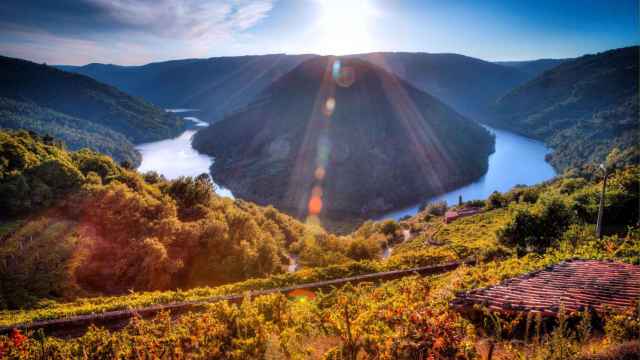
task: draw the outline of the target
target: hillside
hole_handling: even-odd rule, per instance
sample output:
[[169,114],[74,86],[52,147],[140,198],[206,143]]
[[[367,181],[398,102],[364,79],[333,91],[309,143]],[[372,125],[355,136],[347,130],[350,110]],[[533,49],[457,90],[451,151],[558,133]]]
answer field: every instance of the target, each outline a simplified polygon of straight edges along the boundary
[[278,78],[289,71],[301,62],[311,57],[311,55],[296,55],[274,54],[275,55],[226,57],[203,59],[189,59],[155,63],[139,66],[122,66],[102,64],[91,64],[84,66],[58,66],[62,69],[86,75],[104,83],[114,86],[130,94],[141,97],[148,101],[165,108],[190,108],[199,109],[205,121],[219,120],[227,114],[242,108],[254,99],[256,95]]
[[21,128],[55,136],[66,141],[73,150],[86,146],[113,156],[120,161],[128,160],[134,164],[139,163],[139,156],[133,148],[133,144],[157,140],[178,134],[184,127],[184,121],[175,116],[107,85],[102,84],[86,76],[64,72],[55,68],[22,60],[4,57],[0,57],[0,110],[3,115],[0,119],[0,126],[7,128]]
[[133,143],[122,134],[102,125],[63,114],[50,109],[41,107],[33,103],[15,101],[7,98],[0,98],[0,127],[8,129],[25,129],[57,139],[64,139],[65,144],[71,149],[89,148],[108,155],[121,162],[126,161],[132,164],[140,163],[140,155],[135,149]]
[[[634,359],[640,327],[640,310],[635,307],[598,312],[561,313],[559,320],[533,315],[512,316],[480,306],[480,316],[473,318],[449,305],[461,293],[494,285],[508,285],[515,276],[526,278],[568,263],[575,258],[601,260],[609,266],[637,267],[640,262],[640,232],[637,227],[638,167],[617,168],[613,163],[605,211],[610,227],[604,239],[595,238],[593,228],[602,181],[589,170],[532,187],[518,187],[507,193],[492,195],[488,200],[464,205],[481,207],[482,213],[448,223],[443,222],[438,206],[431,206],[415,216],[402,222],[366,223],[350,236],[383,237],[392,240],[405,230],[410,232],[411,238],[395,247],[390,259],[361,261],[309,269],[221,286],[158,292],[132,292],[123,296],[83,298],[68,302],[42,301],[32,308],[0,312],[0,325],[13,325],[41,319],[63,319],[76,315],[100,316],[104,311],[206,300],[215,296],[245,293],[249,290],[273,288],[361,274],[471,257],[480,260],[479,264],[467,266],[436,276],[410,276],[396,280],[355,284],[322,292],[298,291],[245,298],[241,303],[223,301],[182,314],[161,313],[154,318],[133,320],[122,329],[115,331],[92,327],[85,334],[71,333],[61,339],[39,333],[14,333],[0,337],[0,348],[8,357],[33,358],[45,353],[52,358],[72,358],[84,353],[110,354],[104,357],[132,357],[137,353],[190,355],[207,358],[248,358],[363,359],[380,358],[415,359],[426,353],[442,359],[481,359],[489,341],[505,358],[526,358],[530,353],[545,358],[574,359]],[[564,273],[567,280],[589,281]],[[560,347],[563,357],[554,357]],[[598,296],[607,297],[607,292],[600,291]],[[620,225],[630,225],[622,231]]]
[[317,57],[302,64],[265,90],[260,97],[245,110],[232,115],[197,134],[194,138],[194,148],[217,158],[212,168],[213,177],[239,197],[263,204],[270,204],[297,216],[307,216],[309,204],[314,214],[320,211],[327,218],[350,218],[365,217],[414,203],[418,200],[470,182],[486,172],[488,155],[493,151],[493,139],[485,129],[455,112],[435,98],[417,89],[380,68],[358,59],[338,59],[331,57]]
[[586,163],[601,162],[612,148],[619,147],[628,162],[638,162],[640,152],[638,148],[638,101],[639,47],[628,47],[591,55],[587,55],[561,64],[512,91],[497,101],[491,123],[547,142],[555,150],[550,159],[551,165],[561,170],[582,165]]
[[356,55],[387,70],[401,77],[414,86],[436,97],[460,113],[475,120],[484,121],[486,117],[488,106],[496,99],[527,80],[529,75],[519,69],[489,62],[479,59],[457,54],[405,53],[401,52],[393,53],[385,52]]
[[262,208],[250,203],[218,197],[215,193],[209,177],[205,174],[195,178],[180,178],[168,182],[155,173],[140,174],[117,165],[111,158],[85,149],[77,152],[69,152],[57,140],[49,141],[22,131],[0,131],[0,309],[29,307],[42,298],[59,299],[106,294],[121,294],[131,290],[185,289],[195,286],[215,285],[283,272],[287,261],[288,246],[313,233],[324,234],[320,229],[313,230],[272,208]]
[[538,60],[516,61],[497,61],[493,63],[505,66],[512,67],[528,74],[529,78],[526,80],[530,80],[555,67],[566,61],[572,60],[574,59],[536,59]]

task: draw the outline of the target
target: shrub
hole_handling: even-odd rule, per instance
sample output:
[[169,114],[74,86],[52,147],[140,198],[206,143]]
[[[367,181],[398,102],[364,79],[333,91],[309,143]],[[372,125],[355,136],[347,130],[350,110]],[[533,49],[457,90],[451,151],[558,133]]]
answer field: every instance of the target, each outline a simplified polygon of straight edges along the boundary
[[435,216],[443,216],[446,212],[447,208],[447,204],[446,201],[439,201],[431,203],[429,203],[424,209],[424,213],[425,211],[428,215]]
[[496,191],[494,191],[489,197],[486,202],[486,205],[487,209],[495,209],[504,207],[507,203],[506,199],[505,198],[500,192]]
[[558,199],[552,198],[543,201],[532,210],[525,207],[520,207],[515,210],[510,221],[497,231],[497,237],[503,244],[507,245],[514,246],[521,250],[527,249],[527,251],[532,250],[542,251],[557,241],[570,224],[572,220],[572,215],[563,202]]
[[380,230],[382,233],[388,236],[390,235],[394,235],[396,231],[400,228],[399,224],[396,221],[392,220],[386,220],[386,221],[382,223]]

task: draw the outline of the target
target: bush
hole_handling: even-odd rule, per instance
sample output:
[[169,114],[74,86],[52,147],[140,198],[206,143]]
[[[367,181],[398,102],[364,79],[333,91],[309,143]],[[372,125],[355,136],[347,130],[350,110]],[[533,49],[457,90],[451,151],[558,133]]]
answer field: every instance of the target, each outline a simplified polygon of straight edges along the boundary
[[400,227],[398,223],[396,221],[392,220],[386,220],[386,221],[382,223],[380,231],[384,234],[388,236],[392,236],[396,234],[395,233]]
[[486,205],[487,209],[494,209],[501,208],[507,205],[507,201],[503,195],[499,192],[498,191],[494,191],[489,197],[486,202]]
[[347,250],[346,255],[350,258],[354,260],[365,260],[374,259],[379,257],[381,252],[381,241],[385,240],[375,236],[366,239],[362,238],[358,238],[352,241]]
[[510,221],[497,231],[497,236],[500,242],[506,245],[514,246],[521,250],[531,250],[542,251],[557,241],[572,222],[572,214],[560,199],[551,198],[543,201],[532,209],[520,207],[516,209]]
[[468,206],[473,207],[484,207],[486,203],[485,200],[471,200],[464,203]]
[[447,205],[446,201],[438,201],[436,202],[430,203],[424,207],[423,211],[432,216],[444,216],[447,210]]

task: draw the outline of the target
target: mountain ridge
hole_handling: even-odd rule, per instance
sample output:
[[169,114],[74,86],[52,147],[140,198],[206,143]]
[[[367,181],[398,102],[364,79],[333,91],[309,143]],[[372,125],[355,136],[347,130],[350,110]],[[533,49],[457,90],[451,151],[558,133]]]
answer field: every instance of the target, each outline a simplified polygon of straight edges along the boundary
[[[70,145],[74,148],[87,145],[114,156],[121,161],[126,160],[134,164],[139,162],[140,158],[132,144],[158,140],[176,135],[185,128],[185,121],[142,100],[131,96],[113,87],[86,76],[63,71],[52,67],[14,58],[0,57],[0,110],[3,115],[0,119],[0,126],[14,128],[24,128],[46,134],[61,136],[62,140],[70,140]],[[109,141],[114,141],[116,145],[109,145]]]
[[610,151],[616,147],[621,150],[626,162],[638,162],[640,156],[637,148],[638,130],[638,81],[639,46],[632,46],[583,56],[563,63],[545,72],[498,99],[493,109],[494,116],[489,124],[508,129],[547,142],[554,150],[549,159],[553,166],[561,170],[581,166],[587,163],[602,162]]

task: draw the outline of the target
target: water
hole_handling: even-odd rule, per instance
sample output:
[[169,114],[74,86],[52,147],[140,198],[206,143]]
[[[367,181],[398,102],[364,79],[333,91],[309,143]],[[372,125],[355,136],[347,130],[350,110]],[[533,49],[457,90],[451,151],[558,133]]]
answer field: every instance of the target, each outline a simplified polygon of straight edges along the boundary
[[[542,143],[513,133],[487,127],[496,137],[495,151],[489,158],[489,165],[488,172],[482,177],[473,183],[447,193],[428,199],[428,201],[438,201],[443,200],[450,204],[457,204],[458,196],[462,195],[464,201],[479,199],[485,199],[494,191],[506,192],[518,184],[531,185],[553,178],[556,174],[554,170],[544,159],[551,150]],[[168,179],[174,179],[180,176],[195,176],[208,172],[213,159],[207,155],[201,154],[192,148],[191,143],[192,136],[200,128],[209,126],[195,117],[184,117],[194,123],[193,128],[187,130],[178,137],[140,145],[136,147],[142,155],[142,162],[138,170],[143,171],[154,170],[162,174]],[[407,215],[412,216],[418,212],[419,202],[414,206],[385,214],[377,219],[399,219]],[[227,189],[216,186],[218,195],[232,197],[232,193]],[[174,109],[168,110],[177,113],[195,112],[195,109]]]
[[[489,158],[489,165],[487,173],[475,182],[447,193],[428,199],[428,201],[446,201],[448,205],[458,204],[458,196],[462,195],[463,201],[486,199],[494,191],[506,192],[516,185],[532,185],[553,178],[556,174],[555,170],[544,160],[546,155],[552,151],[541,142],[509,132],[488,127],[486,128],[496,135],[495,151]],[[391,212],[379,217],[379,219],[393,219],[398,220],[405,216],[414,216],[418,211],[419,203],[411,207]]]
[[[144,172],[153,170],[163,175],[168,179],[173,179],[183,176],[190,176],[194,177],[204,173],[209,174],[209,169],[213,159],[206,155],[197,152],[191,145],[192,138],[199,128],[208,127],[208,124],[194,117],[184,117],[193,123],[193,127],[187,130],[177,137],[169,139],[137,145],[136,148],[142,155],[142,162],[137,171]],[[232,193],[228,189],[216,186],[216,193],[221,196],[229,197],[233,197]],[[190,112],[195,111],[192,109],[172,109],[167,111],[179,113],[180,112]]]
[[166,109],[167,112],[176,113],[183,113],[196,112],[200,111],[197,109],[179,108],[175,109]]

